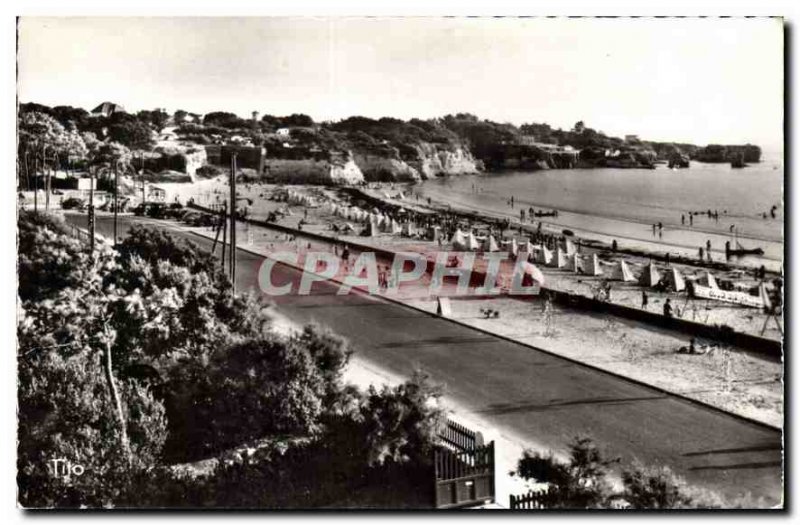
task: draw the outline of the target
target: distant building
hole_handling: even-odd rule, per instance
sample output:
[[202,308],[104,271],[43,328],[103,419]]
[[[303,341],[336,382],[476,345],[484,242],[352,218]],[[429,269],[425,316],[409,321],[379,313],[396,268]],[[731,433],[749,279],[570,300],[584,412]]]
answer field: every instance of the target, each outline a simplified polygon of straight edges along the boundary
[[150,202],[165,202],[167,193],[165,189],[155,186],[149,186],[147,190],[147,200]]
[[110,102],[103,102],[98,106],[91,111],[90,116],[99,116],[108,117],[115,113],[125,113],[125,110],[123,106]]

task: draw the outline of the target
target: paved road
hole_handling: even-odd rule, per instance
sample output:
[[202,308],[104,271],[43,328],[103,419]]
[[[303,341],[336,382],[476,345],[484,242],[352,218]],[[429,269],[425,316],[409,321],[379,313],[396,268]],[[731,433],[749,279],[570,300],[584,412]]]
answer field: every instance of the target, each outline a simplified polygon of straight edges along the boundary
[[[537,443],[560,451],[575,434],[588,434],[611,454],[626,461],[638,459],[648,464],[667,464],[693,484],[705,486],[733,496],[749,493],[777,505],[782,495],[782,449],[780,432],[634,383],[513,342],[479,332],[415,310],[359,294],[336,296],[337,285],[317,282],[309,296],[286,296],[278,302],[281,311],[296,322],[317,321],[348,337],[359,355],[394,373],[407,375],[418,365],[446,386],[449,397],[496,425]],[[239,250],[237,287],[241,290],[256,288],[262,257]],[[299,271],[276,265],[272,283],[299,282]],[[98,232],[110,234],[110,220],[98,219]],[[210,242],[189,233],[174,232],[208,247]],[[119,228],[122,236],[132,219],[125,218]],[[75,222],[85,226],[85,216]]]

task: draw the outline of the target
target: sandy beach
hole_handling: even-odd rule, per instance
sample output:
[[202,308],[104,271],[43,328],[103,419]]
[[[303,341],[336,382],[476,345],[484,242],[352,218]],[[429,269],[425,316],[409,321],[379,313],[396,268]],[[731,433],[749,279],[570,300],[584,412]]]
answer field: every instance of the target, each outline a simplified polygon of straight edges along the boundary
[[[453,318],[465,323],[691,398],[739,415],[780,427],[783,420],[783,375],[781,362],[712,340],[696,340],[702,354],[679,354],[677,349],[688,344],[689,336],[676,331],[657,328],[606,314],[593,313],[555,306],[549,320],[545,320],[541,299],[505,297],[457,299],[451,301]],[[266,217],[270,212],[290,212],[275,223],[296,228],[302,219],[302,230],[381,249],[416,252],[425,255],[440,248],[436,243],[389,234],[372,237],[336,234],[331,226],[347,222],[318,206],[310,208],[265,198],[280,188],[261,185],[242,186],[240,195],[254,200],[249,212],[251,217]],[[765,317],[758,310],[716,302],[685,301],[684,297],[674,293],[649,292],[651,310],[660,309],[662,301],[669,297],[687,318],[706,323],[725,323],[740,331],[760,332]],[[237,236],[240,246],[260,253],[293,252],[298,254],[297,264],[302,266],[308,251],[334,251],[334,243],[292,237],[285,233],[240,223]],[[599,278],[589,278],[556,269],[542,268],[548,286],[578,294],[591,294]],[[430,281],[427,275],[412,286],[401,286],[395,298],[421,309],[436,311],[436,298],[427,295],[426,288]],[[613,301],[637,308],[641,290],[636,283],[614,285]],[[292,190],[320,199],[341,200],[334,189],[292,186]],[[215,189],[221,192],[225,186],[220,182],[219,186],[205,185],[196,196],[206,192],[213,198]],[[208,228],[190,228],[198,233],[212,238],[213,232]],[[487,318],[483,313],[487,308],[499,311],[499,318]],[[768,330],[764,336],[781,337],[777,330]],[[690,273],[693,268],[681,266],[681,272]]]

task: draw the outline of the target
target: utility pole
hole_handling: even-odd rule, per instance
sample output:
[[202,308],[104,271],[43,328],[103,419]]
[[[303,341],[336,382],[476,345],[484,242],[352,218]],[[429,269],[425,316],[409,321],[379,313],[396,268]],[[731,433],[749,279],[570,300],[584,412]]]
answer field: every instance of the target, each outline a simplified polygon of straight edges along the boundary
[[221,264],[223,273],[225,270],[225,264],[227,237],[228,224],[227,213],[227,202],[224,202],[222,206],[221,213],[221,218],[222,232],[223,236],[222,243]]
[[143,152],[140,152],[140,170],[142,181],[142,205],[143,211],[146,207],[146,185],[145,178],[144,161]]
[[118,201],[118,171],[116,163],[114,165],[114,177],[115,181],[114,192],[114,222],[113,227],[114,243],[114,247],[118,246],[117,245],[117,231]]
[[236,153],[231,154],[230,188],[231,192],[230,199],[230,209],[231,239],[229,252],[230,256],[230,279],[235,289],[236,281],[236,208]]
[[46,156],[43,156],[43,160],[44,162],[43,166],[43,170],[46,174],[45,181],[45,211],[49,212],[50,197],[51,175],[51,169],[47,168],[46,160]]
[[38,173],[37,175],[38,167],[38,161],[35,151],[34,153],[34,211],[38,213]]
[[87,212],[88,216],[89,243],[90,247],[90,252],[94,257],[95,239],[95,228],[94,199],[95,169],[89,168],[90,175],[90,188],[89,203]]

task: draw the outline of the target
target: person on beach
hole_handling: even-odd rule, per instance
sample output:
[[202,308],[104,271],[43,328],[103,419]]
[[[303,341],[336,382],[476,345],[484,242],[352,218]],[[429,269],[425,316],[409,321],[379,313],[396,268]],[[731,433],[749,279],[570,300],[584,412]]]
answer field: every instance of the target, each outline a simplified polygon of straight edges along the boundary
[[642,290],[641,304],[641,308],[644,310],[648,310],[648,296],[645,290]]
[[690,219],[690,226],[694,225],[693,224],[693,214],[690,213],[689,217]]
[[654,237],[656,234],[657,226],[658,225],[654,224],[652,225],[653,235]]
[[665,318],[670,319],[672,316],[672,307],[671,303],[670,298],[667,298],[664,304],[663,310],[663,314]]
[[698,251],[699,257],[700,262],[702,262],[704,258],[704,250],[702,246],[700,246]]
[[688,347],[684,346],[683,346],[678,349],[678,353],[696,354],[695,343],[695,339],[693,336],[690,340]]
[[616,239],[613,239],[612,242],[612,251],[615,252],[617,251],[618,245]]
[[668,267],[670,264],[670,256],[669,252],[666,252],[665,255],[665,262]]
[[685,215],[683,214],[682,213],[681,218],[682,225],[685,225]]

